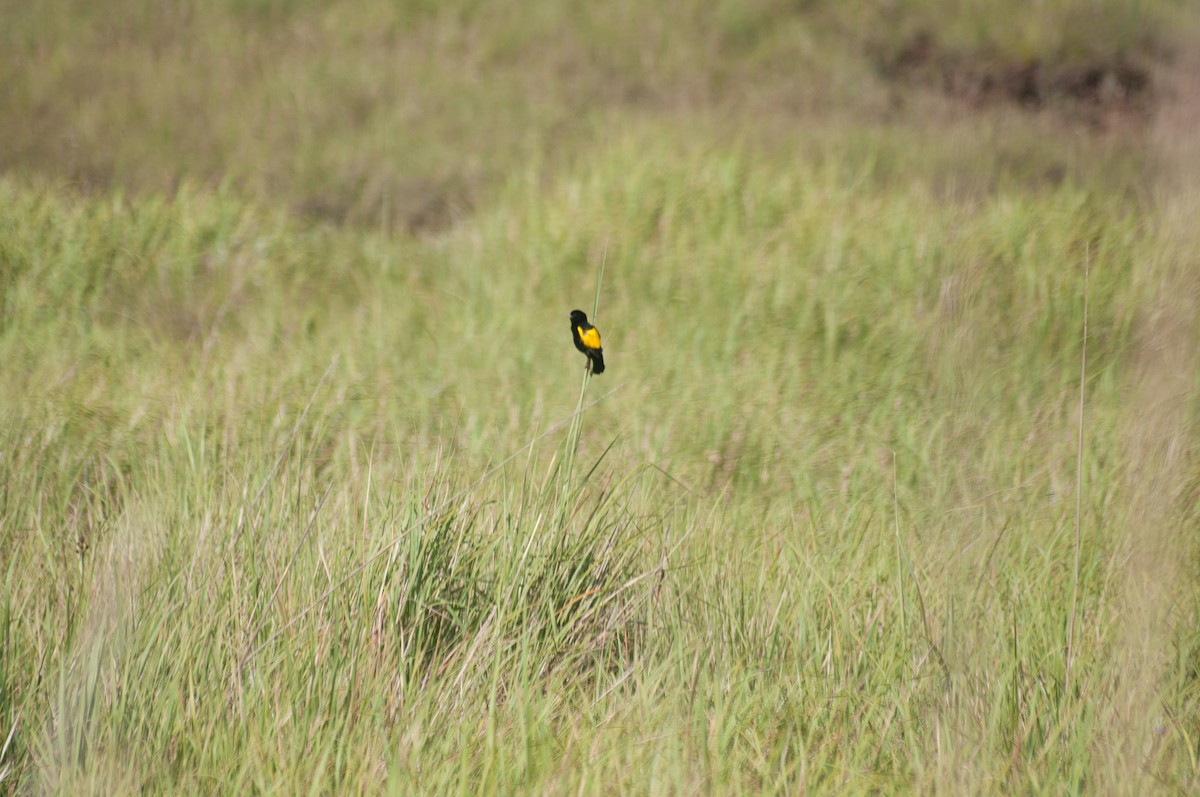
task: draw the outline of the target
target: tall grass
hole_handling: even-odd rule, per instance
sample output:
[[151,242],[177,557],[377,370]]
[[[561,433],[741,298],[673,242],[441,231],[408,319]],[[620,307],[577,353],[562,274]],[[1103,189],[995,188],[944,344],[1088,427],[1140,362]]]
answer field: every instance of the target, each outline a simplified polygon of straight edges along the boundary
[[[1121,600],[1111,585],[1123,559],[1121,463],[1122,368],[1138,306],[1127,301],[1134,266],[1154,245],[1121,201],[1070,188],[945,208],[922,187],[874,189],[839,169],[776,166],[743,150],[656,160],[636,138],[537,202],[515,189],[512,204],[427,252],[329,231],[304,231],[227,198],[180,197],[147,205],[95,201],[7,183],[8,318],[4,333],[6,644],[5,724],[18,726],[7,761],[21,781],[55,790],[308,788],[537,789],[854,788],[1087,786],[1097,766]],[[582,427],[569,379],[579,365],[561,324],[575,281],[549,265],[586,261],[610,237],[604,330],[621,390],[600,395]],[[1082,251],[1094,251],[1084,465],[1088,469],[1073,695],[1062,692],[1072,542]],[[163,342],[173,320],[135,310],[192,283],[188,334]],[[422,256],[443,265],[437,276],[378,267]],[[513,276],[474,282],[478,263],[508,261]],[[1162,777],[1185,778],[1191,766],[1164,747]],[[578,480],[558,467],[578,447]]]
[[[228,132],[193,150],[191,137],[115,140],[73,162],[113,166],[87,185],[31,137],[5,139],[19,158],[0,183],[0,785],[12,793],[794,793],[1142,793],[1193,789],[1198,712],[1195,562],[1197,408],[1190,193],[1150,182],[1182,159],[1134,131],[1122,140],[1051,118],[984,110],[968,118],[909,87],[916,114],[876,117],[888,89],[841,26],[871,9],[814,5],[807,16],[766,3],[700,15],[698,5],[672,4],[682,40],[655,50],[656,15],[633,27],[623,3],[575,17],[536,4],[527,28],[505,20],[505,6],[366,7],[357,16],[309,3],[238,3],[193,10],[198,49],[241,54],[177,85],[145,70],[154,52],[169,76],[190,50],[168,12],[134,4],[90,34],[66,22],[46,31],[24,10],[4,35],[22,41],[44,85],[74,86],[80,74],[64,43],[126,30],[127,51],[110,58],[153,87],[147,131],[170,129],[180,90],[214,112],[199,123]],[[500,85],[527,103],[544,58],[561,67],[538,109],[496,117],[497,166],[485,189],[410,236],[385,199],[398,176],[438,169],[485,146],[470,101]],[[414,122],[415,151],[392,163],[391,116],[365,115],[342,130],[337,121],[392,43],[421,40],[414,75],[378,79],[387,99],[448,63],[479,61],[480,86],[459,72],[422,88],[446,107]],[[567,126],[575,154],[545,153],[566,95],[607,96],[592,72],[571,73],[577,25],[611,43],[615,74],[650,84]],[[790,83],[753,83],[793,50],[856,65],[827,90],[839,106],[821,120],[776,105]],[[362,43],[362,54],[319,78],[288,58],[238,88],[220,76],[322,35]],[[564,321],[591,291],[609,365],[603,378],[582,380]],[[294,75],[296,104],[253,140],[230,121]],[[114,117],[51,105],[95,143]],[[6,108],[31,98],[29,82],[0,90]],[[330,177],[358,170],[367,184],[351,191]],[[684,68],[718,54],[703,81]],[[329,212],[298,207],[328,194]],[[1039,5],[1050,16],[1082,5]],[[775,108],[744,119],[730,109]]]

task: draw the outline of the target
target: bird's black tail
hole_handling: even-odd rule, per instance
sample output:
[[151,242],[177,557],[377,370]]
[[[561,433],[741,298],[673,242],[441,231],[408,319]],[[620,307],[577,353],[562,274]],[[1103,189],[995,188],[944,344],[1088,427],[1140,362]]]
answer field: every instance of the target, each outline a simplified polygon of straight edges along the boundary
[[589,357],[592,362],[592,370],[593,374],[600,374],[604,372],[605,366],[602,351],[594,351],[589,353]]

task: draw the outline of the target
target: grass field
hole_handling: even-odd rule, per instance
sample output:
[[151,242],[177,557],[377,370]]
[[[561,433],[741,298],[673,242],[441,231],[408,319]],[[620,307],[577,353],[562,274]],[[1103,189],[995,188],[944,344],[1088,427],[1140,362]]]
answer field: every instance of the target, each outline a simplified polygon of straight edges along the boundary
[[[0,0],[0,770],[0,793],[1105,794],[1194,794],[1200,778],[1200,325],[1200,142],[1199,28],[1186,2],[1057,0],[1014,14],[1003,1],[613,3],[242,0],[183,3]],[[568,334],[568,311],[596,305],[609,370],[588,380]]]

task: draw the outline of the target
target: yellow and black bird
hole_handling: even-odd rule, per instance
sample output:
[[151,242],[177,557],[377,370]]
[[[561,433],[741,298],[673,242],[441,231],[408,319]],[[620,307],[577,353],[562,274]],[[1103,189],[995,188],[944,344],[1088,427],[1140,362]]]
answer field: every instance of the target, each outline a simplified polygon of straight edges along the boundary
[[594,374],[601,374],[605,369],[600,335],[598,330],[589,323],[584,312],[580,310],[573,310],[570,315],[571,329],[575,347],[588,357],[588,366]]

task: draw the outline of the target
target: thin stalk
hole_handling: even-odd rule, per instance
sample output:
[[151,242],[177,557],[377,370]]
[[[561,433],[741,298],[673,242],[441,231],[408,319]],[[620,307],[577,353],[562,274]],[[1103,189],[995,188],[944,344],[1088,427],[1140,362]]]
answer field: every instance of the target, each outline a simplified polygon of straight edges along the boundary
[[[569,489],[573,474],[574,460],[582,427],[584,402],[588,385],[592,375],[590,367],[585,370],[581,384],[581,388],[573,420],[568,434],[566,472],[565,486]],[[608,244],[606,240],[599,272],[597,280],[592,313],[592,324],[596,323],[603,277],[606,263]]]
[[1071,607],[1068,624],[1068,634],[1064,672],[1064,695],[1071,695],[1071,678],[1080,576],[1083,459],[1084,421],[1084,409],[1088,328],[1090,261],[1090,243],[1085,248],[1084,306],[1080,371],[1077,437],[1077,461],[1076,508],[1074,546],[1074,558]]

